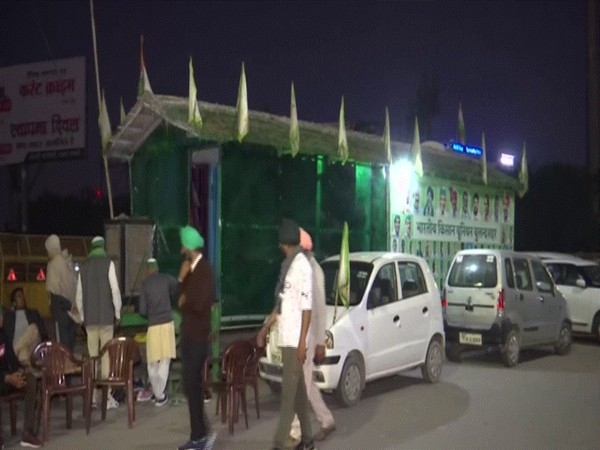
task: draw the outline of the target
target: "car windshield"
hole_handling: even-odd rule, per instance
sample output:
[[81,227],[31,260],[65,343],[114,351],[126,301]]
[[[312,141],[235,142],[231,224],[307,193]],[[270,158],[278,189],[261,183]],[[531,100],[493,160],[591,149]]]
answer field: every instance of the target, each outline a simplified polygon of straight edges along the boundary
[[482,254],[478,255],[457,255],[448,276],[448,285],[455,287],[481,287],[488,288],[497,286],[496,257],[493,255]]
[[600,287],[600,265],[587,265],[585,266],[580,266],[585,275],[586,279],[586,283],[590,283],[594,287]]
[[[358,305],[362,299],[373,268],[372,263],[358,262],[350,261],[350,306]],[[339,261],[329,261],[321,264],[324,273],[325,281],[326,303],[329,305],[335,305],[337,276],[339,268]]]

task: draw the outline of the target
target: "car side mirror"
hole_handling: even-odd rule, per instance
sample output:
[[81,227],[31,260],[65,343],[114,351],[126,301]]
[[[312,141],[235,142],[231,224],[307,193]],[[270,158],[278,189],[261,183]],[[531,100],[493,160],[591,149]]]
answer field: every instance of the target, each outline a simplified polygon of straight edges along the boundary
[[577,279],[575,285],[581,288],[585,288],[587,287],[586,283],[584,279],[580,277],[580,278]]

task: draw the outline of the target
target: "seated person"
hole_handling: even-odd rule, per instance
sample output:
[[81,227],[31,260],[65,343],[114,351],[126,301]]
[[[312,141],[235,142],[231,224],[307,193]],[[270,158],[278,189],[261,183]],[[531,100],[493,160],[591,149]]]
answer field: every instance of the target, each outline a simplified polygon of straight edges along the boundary
[[[2,309],[0,306],[0,395],[6,395],[21,390],[25,390],[25,408],[24,431],[21,442],[21,446],[36,448],[42,447],[42,442],[37,438],[36,427],[37,420],[35,407],[37,390],[37,380],[31,371],[25,371],[17,359],[10,340],[5,334],[2,328]],[[0,449],[3,448],[4,441],[0,431]]]
[[11,292],[11,298],[12,310],[5,313],[4,318],[4,331],[7,339],[11,342],[15,353],[20,363],[25,367],[29,367],[31,354],[39,342],[49,340],[48,334],[43,320],[39,312],[34,309],[27,308],[23,288],[17,287]]

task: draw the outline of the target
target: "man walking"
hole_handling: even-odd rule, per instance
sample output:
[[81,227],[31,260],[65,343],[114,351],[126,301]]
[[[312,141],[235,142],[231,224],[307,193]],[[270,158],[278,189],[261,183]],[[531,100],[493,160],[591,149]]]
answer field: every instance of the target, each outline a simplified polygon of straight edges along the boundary
[[74,349],[76,325],[68,313],[77,314],[77,309],[74,303],[77,283],[77,277],[67,256],[69,253],[62,251],[59,237],[53,233],[45,240],[45,247],[50,259],[47,266],[46,277],[46,288],[50,296],[50,308],[56,334],[56,339],[65,345],[72,353]]
[[203,378],[204,374],[204,365],[211,347],[210,335],[211,329],[211,309],[215,299],[215,285],[213,271],[208,261],[203,257],[204,239],[193,226],[185,226],[180,230],[181,252],[185,258],[181,265],[178,278],[180,295],[179,300],[179,306],[182,314],[181,333],[181,352],[183,368],[183,383],[189,411],[191,432],[189,441],[177,448],[181,450],[211,450],[216,437],[215,433],[209,434],[210,425],[204,410],[204,400],[205,394]]
[[278,424],[273,441],[273,450],[284,448],[294,415],[298,415],[300,423],[302,440],[295,449],[300,450],[314,450],[307,395],[303,372],[303,366],[307,357],[307,347],[306,342],[311,319],[312,300],[312,276],[310,264],[300,249],[300,228],[294,220],[283,219],[279,229],[279,245],[285,256],[281,269],[278,283],[275,291],[276,305],[274,310],[259,333],[257,340],[259,345],[264,344],[265,337],[270,326],[277,322],[283,369],[282,378],[281,406]]
[[[86,328],[87,334],[87,346],[90,357],[97,357],[102,347],[113,338],[115,321],[120,321],[122,302],[114,263],[106,254],[104,247],[104,237],[97,236],[92,239],[90,253],[80,268],[76,292],[76,302],[80,317]],[[104,379],[108,376],[109,368],[108,355],[104,354],[101,363],[101,375]],[[113,409],[118,408],[118,403],[110,392],[106,408]],[[97,392],[94,391],[92,404],[96,405]]]
[[141,285],[139,300],[139,313],[148,319],[148,327],[146,341],[146,354],[148,374],[154,397],[156,406],[164,406],[168,401],[168,396],[165,390],[169,373],[170,363],[176,356],[175,330],[171,305],[171,300],[175,297],[177,290],[177,281],[171,276],[159,272],[157,260],[152,258],[147,261],[147,276]]
[[[312,309],[310,331],[308,338],[306,361],[303,366],[304,378],[309,402],[321,426],[320,430],[314,436],[314,440],[323,440],[336,429],[335,422],[331,412],[326,405],[319,389],[313,379],[314,360],[321,361],[325,358],[325,347],[324,343],[326,327],[325,292],[324,274],[312,251],[313,245],[311,237],[304,229],[300,228],[300,246],[311,266],[313,286],[312,293]],[[301,432],[297,415],[293,420],[290,435],[291,439],[294,444],[300,443]]]

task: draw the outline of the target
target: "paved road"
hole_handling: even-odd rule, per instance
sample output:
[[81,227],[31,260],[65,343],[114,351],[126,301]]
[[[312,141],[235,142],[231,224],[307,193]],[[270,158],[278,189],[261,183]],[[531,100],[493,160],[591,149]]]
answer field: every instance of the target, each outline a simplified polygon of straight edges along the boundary
[[[440,384],[430,385],[423,382],[417,370],[368,384],[359,406],[349,409],[339,408],[331,395],[326,395],[326,400],[333,410],[339,428],[328,440],[317,447],[322,450],[411,449],[600,449],[600,346],[588,340],[577,340],[570,355],[562,357],[545,350],[526,351],[518,367],[508,369],[503,367],[497,355],[474,354],[466,356],[461,364],[446,363]],[[150,403],[138,404],[136,425],[128,430],[125,407],[109,412],[106,422],[101,422],[99,412],[94,413],[91,432],[86,436],[78,404],[75,409],[73,430],[64,429],[64,402],[53,405],[50,441],[45,445],[45,449],[139,450],[172,449],[185,440],[189,432],[186,405],[157,408]],[[208,413],[219,435],[214,450],[269,450],[276,423],[279,406],[278,397],[261,385],[261,419],[256,419],[253,400],[249,399],[249,430],[241,422],[235,426],[235,435],[229,436],[226,426],[219,423],[214,416],[214,401],[208,404]],[[11,438],[6,448],[18,447],[18,439]],[[7,410],[3,414],[5,437],[8,431]]]

